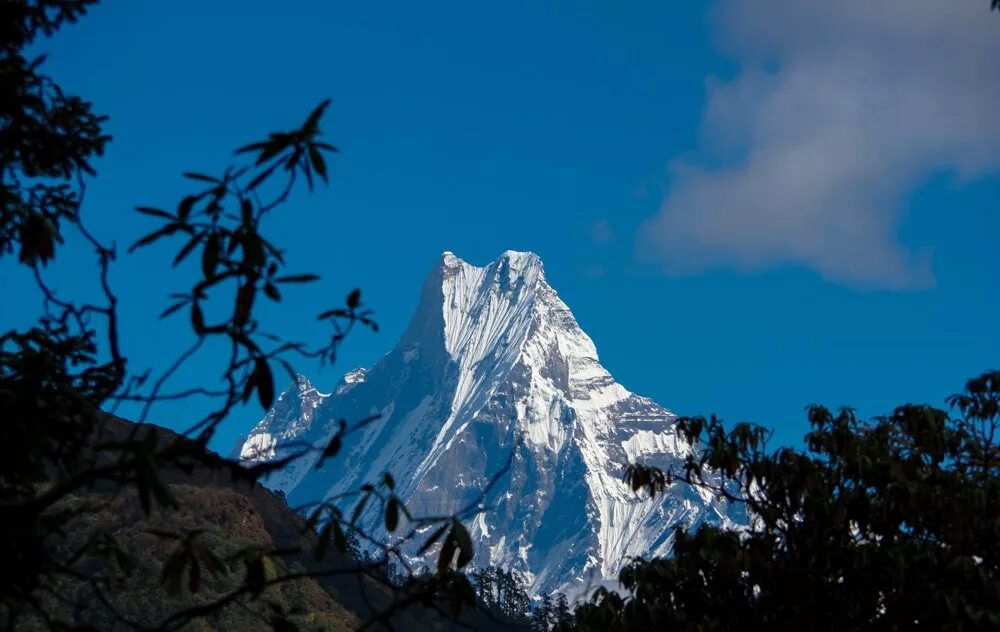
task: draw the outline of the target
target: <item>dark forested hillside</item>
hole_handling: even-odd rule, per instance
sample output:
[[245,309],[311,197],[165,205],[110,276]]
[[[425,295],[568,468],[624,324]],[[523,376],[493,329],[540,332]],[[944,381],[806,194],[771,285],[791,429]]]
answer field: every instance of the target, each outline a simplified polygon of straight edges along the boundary
[[[188,471],[176,468],[160,472],[178,507],[167,511],[156,508],[147,516],[137,491],[104,484],[66,499],[58,509],[70,517],[61,536],[51,543],[58,556],[88,547],[100,547],[106,537],[114,538],[122,552],[105,565],[90,560],[77,568],[79,579],[65,578],[56,593],[45,598],[41,610],[56,620],[69,620],[101,630],[134,630],[136,624],[158,627],[173,614],[228,598],[250,571],[243,556],[234,555],[249,548],[282,553],[264,557],[261,594],[234,599],[225,607],[180,629],[190,630],[248,630],[269,628],[276,613],[281,613],[303,630],[354,630],[390,611],[394,629],[457,629],[456,621],[446,621],[437,610],[416,604],[398,608],[408,598],[405,589],[395,594],[386,582],[377,581],[380,568],[370,569],[371,578],[357,571],[361,563],[332,549],[319,560],[315,559],[316,535],[303,518],[285,504],[284,499],[258,484],[233,479],[232,470],[219,458],[219,468],[211,467],[212,454]],[[105,442],[151,438],[164,444],[182,439],[166,429],[109,418],[100,438]],[[460,620],[479,629],[509,629],[485,614],[467,611]],[[179,564],[176,553],[184,548],[188,538],[198,564],[188,563],[179,574],[170,571]],[[21,630],[50,629],[39,614],[18,625]],[[114,589],[104,590],[92,578],[106,576]],[[275,578],[298,574],[303,576],[266,585]],[[214,567],[209,555],[227,568],[225,572]]]

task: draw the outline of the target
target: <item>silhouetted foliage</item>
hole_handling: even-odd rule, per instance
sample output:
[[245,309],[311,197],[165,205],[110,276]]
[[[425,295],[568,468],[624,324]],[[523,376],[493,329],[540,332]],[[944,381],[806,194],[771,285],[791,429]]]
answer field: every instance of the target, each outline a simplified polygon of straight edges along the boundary
[[[65,92],[41,71],[45,57],[27,59],[23,51],[83,15],[94,0],[13,0],[0,13],[0,257],[16,256],[16,266],[33,276],[44,302],[35,326],[0,334],[0,400],[6,440],[14,447],[0,467],[0,626],[12,629],[24,622],[56,629],[92,626],[111,617],[119,624],[140,629],[178,630],[195,621],[220,620],[235,608],[252,609],[278,584],[347,573],[359,576],[359,585],[383,584],[377,622],[388,625],[395,614],[413,603],[456,616],[476,599],[467,579],[457,571],[472,560],[472,542],[461,521],[479,510],[477,503],[451,516],[412,516],[395,492],[391,475],[355,491],[353,514],[344,517],[339,505],[327,503],[311,508],[300,538],[287,547],[265,540],[237,546],[226,540],[224,554],[212,547],[222,542],[204,525],[149,529],[165,546],[157,573],[167,608],[119,609],[125,578],[138,568],[129,550],[133,542],[117,538],[105,522],[92,520],[129,496],[136,504],[135,520],[168,526],[187,501],[169,477],[212,470],[251,487],[264,475],[308,455],[336,458],[343,438],[375,420],[341,421],[341,430],[321,452],[309,446],[274,462],[244,467],[217,457],[205,448],[217,428],[235,407],[254,401],[266,410],[274,401],[276,365],[294,378],[292,360],[305,357],[333,361],[340,343],[356,325],[378,330],[357,289],[349,292],[343,305],[322,310],[317,317],[333,327],[329,340],[319,347],[280,338],[258,316],[260,300],[280,301],[290,286],[318,281],[318,275],[286,271],[283,250],[264,235],[264,223],[303,181],[309,189],[329,178],[328,156],[337,149],[323,140],[320,123],[330,101],[322,101],[296,129],[271,134],[236,151],[236,163],[217,174],[184,173],[194,190],[171,207],[142,206],[135,209],[158,224],[130,247],[129,252],[160,242],[176,243],[173,267],[192,257],[199,261],[197,277],[187,289],[173,294],[161,318],[185,312],[192,339],[162,374],[131,370],[119,343],[119,300],[112,289],[111,270],[121,255],[113,244],[105,244],[87,229],[82,212],[87,179],[95,174],[91,164],[110,140],[89,103]],[[57,257],[68,230],[92,248],[100,291],[96,300],[78,301],[46,283],[45,267]],[[124,401],[140,405],[142,423],[158,401],[203,397],[209,411],[181,437],[139,424],[124,432],[112,414]],[[409,577],[413,572],[399,551],[425,527],[432,528],[423,550],[439,546],[437,572],[409,581],[391,575]],[[192,363],[217,365],[220,383],[168,391],[168,383]],[[364,532],[356,523],[365,507],[381,510],[391,542]],[[297,625],[290,608],[274,606],[264,621],[274,629],[291,630]],[[91,599],[66,611],[66,586]],[[370,552],[368,561],[341,564],[363,548]],[[304,545],[314,549],[308,560],[301,557]]]
[[805,452],[789,448],[767,452],[765,429],[742,423],[727,431],[719,419],[689,418],[678,421],[678,433],[697,448],[680,470],[664,477],[708,489],[735,502],[745,502],[752,521],[747,531],[729,531],[707,525],[690,534],[678,529],[672,558],[633,561],[620,573],[626,596],[602,589],[577,610],[577,625],[581,630],[910,629],[994,629],[1000,626],[1000,449],[997,432],[1000,416],[1000,373],[993,370],[969,381],[964,392],[948,399],[960,418],[926,405],[903,405],[887,416],[864,423],[848,408],[835,413],[819,405],[807,408],[811,427]]

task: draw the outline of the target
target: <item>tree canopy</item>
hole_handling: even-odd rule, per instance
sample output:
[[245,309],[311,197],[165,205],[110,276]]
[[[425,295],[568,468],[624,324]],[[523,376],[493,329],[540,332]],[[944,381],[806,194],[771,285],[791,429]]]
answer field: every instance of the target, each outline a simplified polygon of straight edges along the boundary
[[[84,15],[95,0],[17,0],[5,3],[0,24],[0,254],[36,282],[42,305],[35,325],[0,333],[0,408],[10,449],[0,468],[0,626],[12,629],[31,617],[57,629],[91,626],[87,619],[60,619],[48,605],[62,599],[66,581],[85,582],[97,598],[93,605],[115,610],[110,598],[136,564],[129,547],[86,516],[100,515],[130,493],[144,516],[168,524],[187,505],[172,477],[214,471],[251,486],[263,475],[310,454],[336,459],[344,437],[375,419],[346,420],[325,447],[306,446],[284,459],[248,467],[221,459],[206,448],[217,427],[238,405],[272,406],[276,369],[295,377],[292,361],[307,357],[333,362],[340,344],[355,326],[378,329],[358,290],[351,291],[342,305],[319,311],[317,318],[331,325],[329,339],[318,345],[280,337],[281,328],[262,321],[258,307],[264,301],[278,302],[295,285],[319,281],[315,274],[286,270],[283,249],[266,236],[266,222],[299,186],[312,187],[329,179],[328,159],[337,149],[323,138],[322,119],[330,100],[321,101],[298,126],[236,149],[232,165],[217,174],[184,173],[193,191],[174,204],[138,206],[135,210],[157,224],[123,253],[88,230],[83,211],[87,180],[96,174],[92,165],[111,139],[102,129],[107,120],[82,98],[67,93],[44,71],[44,56],[29,58],[24,51]],[[171,630],[264,599],[266,586],[342,571],[316,567],[297,573],[285,562],[308,546],[317,562],[325,562],[334,550],[343,556],[352,540],[377,553],[348,570],[386,588],[394,597],[377,616],[385,624],[400,607],[419,601],[436,613],[446,601],[455,615],[476,597],[469,581],[458,571],[472,559],[472,544],[462,522],[474,508],[450,516],[414,517],[396,495],[390,473],[350,494],[355,510],[347,516],[337,503],[317,503],[301,527],[318,533],[290,548],[256,540],[234,550],[227,541],[224,554],[205,543],[225,541],[194,526],[186,532],[155,530],[173,551],[162,559],[162,587],[169,593],[199,593],[207,573],[223,588],[216,599],[164,613],[160,620],[131,620],[119,611],[114,618],[137,628]],[[191,340],[161,374],[133,370],[120,344],[119,297],[114,293],[113,268],[124,255],[159,241],[177,246],[162,270],[196,258],[199,274],[190,286],[172,294],[160,318],[187,316]],[[158,401],[203,397],[208,411],[180,437],[138,424],[123,434],[113,413],[123,402],[141,406],[141,423]],[[75,297],[73,289],[50,286],[46,272],[70,232],[90,247],[100,296]],[[384,571],[391,562],[411,571],[400,553],[402,544],[430,528],[426,547],[439,546],[437,572],[399,591]],[[220,382],[170,391],[170,380],[192,362],[215,364]],[[392,542],[361,531],[356,520],[365,506],[382,510]],[[277,610],[267,623],[278,630],[295,629],[287,612]],[[76,530],[90,526],[83,538]]]
[[[847,408],[835,412],[814,404],[807,409],[811,431],[805,436],[806,450],[783,448],[768,452],[765,428],[741,423],[728,430],[717,418],[680,419],[677,431],[696,448],[680,471],[650,474],[648,467],[630,471],[634,489],[653,491],[670,484],[693,484],[747,505],[752,524],[745,531],[728,531],[707,525],[692,533],[677,530],[673,555],[664,559],[635,559],[620,573],[626,596],[602,589],[576,612],[578,630],[744,630],[748,629],[883,630],[903,629],[952,630],[996,629],[1000,624],[1000,408],[1000,371],[990,371],[968,381],[964,391],[948,399],[958,416],[927,405],[904,404],[887,415],[865,423]],[[724,481],[713,484],[708,472],[722,473]]]

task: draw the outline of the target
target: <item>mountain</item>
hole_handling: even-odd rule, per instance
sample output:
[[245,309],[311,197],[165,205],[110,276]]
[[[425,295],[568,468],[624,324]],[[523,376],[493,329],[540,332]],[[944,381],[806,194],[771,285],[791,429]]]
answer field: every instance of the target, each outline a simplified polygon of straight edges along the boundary
[[[399,494],[414,514],[448,514],[476,500],[495,474],[511,466],[484,497],[483,510],[468,525],[476,549],[475,566],[498,565],[519,571],[536,595],[560,590],[573,596],[592,583],[614,580],[628,557],[666,555],[671,549],[674,526],[695,527],[704,521],[734,527],[746,521],[740,510],[686,485],[676,483],[654,501],[638,497],[621,480],[628,462],[639,462],[666,468],[680,463],[688,449],[674,434],[675,416],[657,403],[628,391],[600,364],[595,346],[546,279],[541,260],[533,253],[507,251],[487,267],[475,267],[446,251],[425,281],[417,310],[398,344],[369,369],[350,371],[330,393],[322,393],[304,376],[280,396],[273,408],[238,447],[239,458],[251,462],[282,457],[298,443],[324,447],[342,420],[358,420],[377,413],[379,418],[346,443],[340,456],[317,469],[314,460],[304,459],[269,479],[265,484],[285,492],[291,506],[334,497],[392,472]],[[379,516],[372,510],[363,519],[377,530]]]
[[[69,622],[83,629],[118,631],[157,629],[172,614],[222,598],[238,588],[245,574],[238,551],[255,547],[285,551],[270,558],[275,576],[312,572],[314,576],[296,577],[270,587],[256,599],[241,599],[181,629],[215,631],[271,629],[268,622],[277,609],[289,614],[297,629],[304,631],[342,632],[359,629],[429,630],[443,632],[466,629],[490,631],[524,630],[497,613],[464,608],[457,620],[441,616],[442,607],[427,606],[421,601],[406,603],[406,589],[392,589],[372,571],[358,572],[358,561],[331,548],[320,560],[315,555],[319,538],[279,495],[246,478],[234,477],[232,463],[165,428],[108,416],[101,421],[92,441],[106,445],[137,441],[154,444],[158,453],[168,450],[185,455],[174,464],[158,466],[158,476],[179,506],[168,509],[155,504],[147,515],[134,486],[102,481],[52,506],[61,521],[61,532],[48,543],[53,560],[72,565],[72,572],[58,574],[57,591],[37,590],[35,606],[52,620],[45,620],[31,609],[13,625],[0,607],[0,623],[11,623],[14,629],[28,632],[64,629],[52,622]],[[189,533],[200,532],[199,541],[224,562],[226,573],[203,573],[198,591],[192,593],[186,580],[177,595],[170,594],[161,578],[178,543],[157,535],[164,532]],[[111,536],[132,561],[127,579],[113,571],[124,567],[117,556],[107,575],[108,562],[92,555],[97,549],[84,547]],[[116,579],[97,592],[91,578]],[[391,627],[375,622],[376,617],[391,610]],[[123,455],[103,448],[100,457],[110,461]],[[81,549],[89,552],[71,562],[66,556]]]

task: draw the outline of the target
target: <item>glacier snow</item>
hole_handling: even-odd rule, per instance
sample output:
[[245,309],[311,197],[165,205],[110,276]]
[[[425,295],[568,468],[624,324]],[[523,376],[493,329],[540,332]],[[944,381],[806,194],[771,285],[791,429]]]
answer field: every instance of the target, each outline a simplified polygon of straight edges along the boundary
[[[341,454],[317,469],[315,459],[302,459],[267,478],[268,487],[283,490],[292,506],[334,498],[390,472],[397,482],[397,492],[414,514],[450,514],[476,499],[492,477],[509,462],[511,468],[486,495],[482,512],[467,524],[476,547],[475,565],[500,565],[520,572],[535,595],[559,591],[576,596],[591,585],[613,582],[629,557],[668,555],[675,526],[693,528],[705,521],[735,528],[747,521],[742,509],[678,482],[654,501],[635,495],[621,480],[628,462],[637,462],[667,468],[679,465],[689,449],[674,434],[675,416],[657,403],[627,391],[600,365],[595,345],[545,278],[542,262],[534,253],[507,251],[486,267],[473,266],[446,251],[425,281],[417,311],[397,346],[369,369],[352,370],[326,395],[301,375],[233,452],[246,462],[278,458],[304,445],[324,447],[343,419],[351,422],[377,413],[380,418],[347,441]],[[379,530],[379,516],[373,511],[364,517],[368,529]]]

